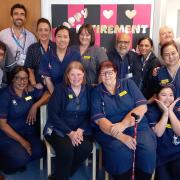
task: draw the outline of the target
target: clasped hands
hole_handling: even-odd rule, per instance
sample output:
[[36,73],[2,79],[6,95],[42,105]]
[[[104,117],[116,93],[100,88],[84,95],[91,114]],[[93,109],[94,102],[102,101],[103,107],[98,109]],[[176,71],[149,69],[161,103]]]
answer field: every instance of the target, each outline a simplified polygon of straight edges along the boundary
[[77,146],[82,143],[83,139],[83,134],[84,130],[80,128],[79,128],[75,131],[71,131],[68,135],[68,136],[71,140],[72,143],[74,147]]

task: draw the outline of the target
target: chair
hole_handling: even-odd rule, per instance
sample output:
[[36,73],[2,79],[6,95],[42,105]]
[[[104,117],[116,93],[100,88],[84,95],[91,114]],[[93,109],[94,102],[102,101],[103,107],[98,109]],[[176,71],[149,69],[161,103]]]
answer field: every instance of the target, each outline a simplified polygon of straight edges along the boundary
[[[48,178],[51,174],[51,158],[54,157],[55,157],[55,152],[51,146],[45,139],[43,135],[43,130],[46,123],[47,117],[47,107],[48,106],[44,105],[40,108],[41,115],[41,119],[40,117],[41,123],[41,139],[45,141],[47,152],[47,172]],[[92,152],[93,156],[92,163],[92,180],[96,180],[96,146],[94,142],[93,144],[93,148]],[[40,162],[40,168],[44,169],[43,168],[43,159],[41,159]]]

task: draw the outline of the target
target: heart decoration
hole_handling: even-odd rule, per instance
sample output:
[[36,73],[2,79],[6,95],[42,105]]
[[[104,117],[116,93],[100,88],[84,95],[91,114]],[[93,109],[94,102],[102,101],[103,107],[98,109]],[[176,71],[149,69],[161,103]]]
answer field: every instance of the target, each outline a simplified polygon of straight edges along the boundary
[[125,12],[126,16],[130,19],[133,19],[136,15],[136,10],[126,10]]
[[113,10],[105,10],[104,9],[103,14],[106,19],[110,19],[113,15],[114,14]]

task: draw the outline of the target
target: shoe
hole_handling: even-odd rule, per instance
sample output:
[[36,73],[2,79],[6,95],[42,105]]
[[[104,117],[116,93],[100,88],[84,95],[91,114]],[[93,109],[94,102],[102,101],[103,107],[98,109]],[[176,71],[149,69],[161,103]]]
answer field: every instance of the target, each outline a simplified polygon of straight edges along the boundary
[[53,174],[49,176],[48,179],[49,180],[56,180],[56,176],[57,175]]

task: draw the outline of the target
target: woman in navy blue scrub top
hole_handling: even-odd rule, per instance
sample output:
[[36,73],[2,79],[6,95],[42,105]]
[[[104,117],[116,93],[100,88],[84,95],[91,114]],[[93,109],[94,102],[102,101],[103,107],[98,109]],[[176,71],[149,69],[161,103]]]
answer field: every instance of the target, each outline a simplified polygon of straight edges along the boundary
[[51,26],[50,22],[46,19],[44,18],[40,18],[37,22],[37,34],[39,41],[31,45],[28,49],[26,58],[24,66],[28,68],[30,74],[30,78],[29,79],[32,86],[38,86],[39,83],[43,84],[41,76],[39,74],[39,66],[41,58],[44,54],[50,51],[54,48],[55,48],[55,43],[50,40],[51,32]]
[[138,86],[145,97],[145,98],[149,99],[150,98],[154,95],[153,86],[152,87],[153,81],[153,77],[152,75],[153,69],[160,66],[160,64],[159,60],[155,55],[153,51],[153,42],[151,38],[147,37],[143,37],[139,39],[138,44],[139,53],[140,53],[138,57],[139,57],[137,62],[135,63],[134,70],[135,74],[134,77],[138,83],[137,82]]
[[32,87],[28,87],[28,80],[29,76],[28,71],[25,67],[17,66],[12,70],[11,74],[12,76],[11,85],[3,89],[0,94],[0,102],[1,106],[0,111],[0,169],[8,173],[13,173],[26,166],[27,163],[33,160],[41,158],[43,154],[44,147],[38,136],[36,136],[34,127],[31,123],[32,118],[29,112],[34,104],[38,103],[38,99],[42,96],[42,89],[33,89]]
[[[104,61],[100,66],[99,72],[102,83],[97,86],[92,92],[91,107],[92,114],[91,117],[93,123],[94,131],[95,138],[102,148],[103,157],[105,169],[112,175],[115,180],[129,180],[132,174],[133,158],[133,152],[136,151],[135,172],[135,178],[137,179],[150,180],[153,172],[155,168],[156,152],[156,144],[155,137],[152,131],[149,127],[147,120],[144,115],[147,110],[146,100],[138,88],[133,81],[129,79],[117,80],[117,67],[113,63],[109,61]],[[133,139],[134,133],[134,128],[135,120],[133,116],[131,116],[132,112],[140,116],[138,123],[137,136],[137,140]]]
[[100,63],[106,60],[108,60],[108,58],[104,49],[100,47],[94,45],[95,43],[95,34],[93,28],[91,24],[83,24],[80,28],[78,32],[78,43],[80,44],[72,46],[71,48],[76,50],[80,53],[82,58],[81,60],[86,72],[86,78],[87,84],[92,85],[94,85],[98,83],[98,70]]
[[178,180],[180,177],[180,107],[176,107],[175,105],[180,101],[180,97],[175,100],[174,99],[174,94],[172,85],[163,85],[157,94],[157,99],[155,99],[155,103],[149,105],[148,109],[147,116],[149,123],[157,137],[157,165],[156,169],[155,178],[157,180]]
[[175,87],[176,88],[175,97],[180,97],[180,59],[177,47],[174,41],[170,41],[172,42],[165,43],[161,48],[161,54],[164,65],[157,70],[157,74],[154,78],[154,85],[156,89],[157,92],[160,87],[160,86],[168,83],[172,83]]
[[48,105],[48,119],[45,128],[44,133],[47,140],[51,144],[54,149],[56,153],[56,180],[68,180],[71,175],[73,175],[80,165],[90,154],[92,150],[91,132],[90,119],[90,106],[89,108],[90,100],[90,89],[85,83],[85,71],[81,63],[76,61],[70,63],[66,70],[65,77],[65,83],[57,85],[52,95]]
[[79,61],[82,59],[81,58],[80,54],[76,51],[69,48],[68,47],[70,40],[69,34],[69,30],[66,26],[60,25],[62,26],[57,27],[55,31],[55,34],[56,48],[42,56],[42,60],[41,58],[40,63],[39,72],[41,76],[43,76],[46,85],[50,93],[52,94],[53,91],[55,86],[59,83],[62,83],[64,74],[67,67],[70,62],[75,61],[73,60]]

